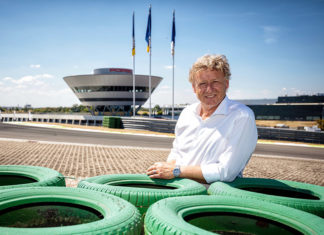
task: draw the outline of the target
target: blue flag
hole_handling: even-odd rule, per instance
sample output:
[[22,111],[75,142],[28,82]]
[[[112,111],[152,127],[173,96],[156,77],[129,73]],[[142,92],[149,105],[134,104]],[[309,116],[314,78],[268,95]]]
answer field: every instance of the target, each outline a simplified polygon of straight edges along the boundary
[[172,29],[171,44],[171,54],[174,55],[175,41],[176,32],[175,23],[175,11],[173,11],[173,18]]
[[148,45],[147,46],[147,52],[150,52],[151,40],[151,7],[150,5],[149,12],[149,13],[147,25],[146,35],[145,39]]

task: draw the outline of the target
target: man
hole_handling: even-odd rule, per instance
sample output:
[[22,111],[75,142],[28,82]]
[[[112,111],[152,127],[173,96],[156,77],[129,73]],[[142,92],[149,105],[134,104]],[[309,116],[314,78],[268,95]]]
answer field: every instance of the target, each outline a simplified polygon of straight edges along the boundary
[[192,84],[193,90],[200,102],[190,105],[183,110],[178,120],[175,130],[175,139],[173,143],[173,147],[168,157],[167,162],[159,162],[149,167],[146,173],[152,178],[156,178],[171,179],[177,177],[193,179],[202,183],[211,183],[217,181],[232,181],[237,177],[242,177],[242,173],[252,154],[255,148],[257,140],[257,131],[253,112],[246,106],[242,104],[231,100],[227,98],[226,93],[229,86],[229,80],[231,75],[229,65],[225,56],[221,55],[205,55],[197,60],[193,65],[190,71],[189,80]]

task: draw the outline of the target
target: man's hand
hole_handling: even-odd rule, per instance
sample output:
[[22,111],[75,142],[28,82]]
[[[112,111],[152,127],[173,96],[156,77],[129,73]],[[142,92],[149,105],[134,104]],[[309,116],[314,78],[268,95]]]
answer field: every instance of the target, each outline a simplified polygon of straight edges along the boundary
[[158,162],[151,166],[147,169],[146,174],[149,175],[150,178],[154,178],[169,179],[174,179],[173,170],[175,167],[175,161],[171,161],[173,162]]

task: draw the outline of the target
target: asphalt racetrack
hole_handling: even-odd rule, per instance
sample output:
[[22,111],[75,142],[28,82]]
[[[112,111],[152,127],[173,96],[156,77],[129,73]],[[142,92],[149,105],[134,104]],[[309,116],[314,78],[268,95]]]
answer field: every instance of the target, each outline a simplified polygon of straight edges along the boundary
[[[0,123],[0,138],[13,139],[21,139],[33,141],[45,141],[70,143],[89,144],[113,146],[126,146],[133,147],[156,148],[171,149],[174,137],[131,134],[109,133],[95,132],[61,129],[48,128],[33,126],[18,125],[12,124]],[[290,157],[312,159],[320,159],[324,160],[324,148],[316,147],[309,147],[297,144],[290,144],[258,143],[254,153],[256,155],[274,157],[272,156],[281,157]]]

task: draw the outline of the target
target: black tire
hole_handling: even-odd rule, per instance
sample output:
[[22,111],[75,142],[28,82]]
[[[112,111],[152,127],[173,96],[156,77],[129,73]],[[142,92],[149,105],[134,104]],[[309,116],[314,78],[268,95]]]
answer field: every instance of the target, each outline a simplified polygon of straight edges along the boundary
[[[114,175],[105,175],[93,177],[87,179],[79,182],[78,187],[104,192],[118,196],[130,202],[136,206],[143,215],[146,212],[149,206],[161,199],[171,197],[195,195],[206,195],[207,191],[205,187],[199,183],[195,181],[187,179],[178,178],[170,180],[156,179],[152,179],[146,175],[142,174],[118,174]],[[153,188],[144,188],[144,186],[151,187]],[[154,188],[156,187],[160,187],[164,189]]]
[[170,198],[161,200],[150,207],[146,214],[144,228],[146,234],[178,234],[196,234],[203,235],[227,232],[226,234],[284,234],[285,231],[289,234],[324,234],[324,230],[323,219],[312,214],[292,208],[276,204],[255,199],[244,199],[233,197],[213,196],[197,196]]
[[[137,209],[130,203],[120,198],[111,195],[78,188],[52,187],[34,187],[30,188],[23,188],[0,191],[0,228],[1,234],[42,234],[109,234],[113,235],[118,234],[139,234],[142,226],[140,220],[140,215]],[[97,218],[93,222],[89,222],[89,214]],[[77,221],[77,223],[59,225],[71,220]],[[17,210],[23,207],[25,215]],[[48,208],[44,210],[38,208],[46,205]],[[79,223],[81,217],[87,221]],[[16,213],[18,216],[13,216],[8,213]],[[60,206],[60,210],[50,208],[58,208]],[[19,227],[8,227],[11,225]],[[64,210],[65,208],[64,217],[62,214]],[[26,228],[26,226],[31,226],[31,228]],[[25,207],[29,210],[27,213]],[[74,209],[79,212],[73,212]],[[14,220],[12,224],[10,220]],[[9,225],[6,220],[9,220]],[[34,216],[31,216],[32,212]]]
[[271,202],[291,207],[315,214],[324,218],[324,187],[316,185],[309,184],[291,181],[259,178],[238,178],[232,182],[216,182],[211,185],[208,190],[208,194],[215,195],[234,196],[244,198],[253,198]]
[[24,187],[50,186],[65,186],[65,180],[64,176],[60,173],[52,169],[43,167],[36,166],[16,165],[0,165],[0,190]]

